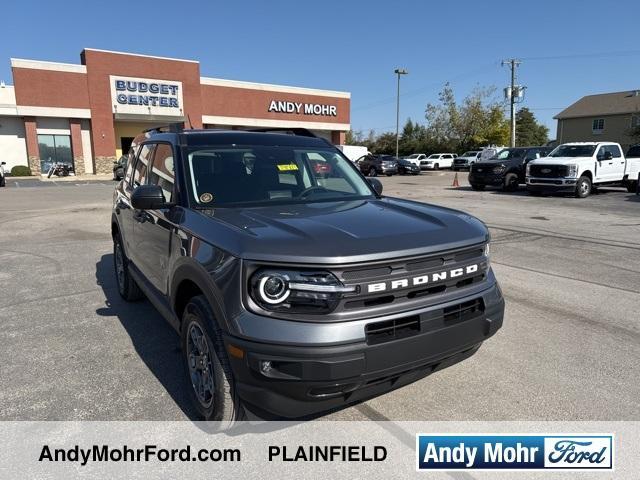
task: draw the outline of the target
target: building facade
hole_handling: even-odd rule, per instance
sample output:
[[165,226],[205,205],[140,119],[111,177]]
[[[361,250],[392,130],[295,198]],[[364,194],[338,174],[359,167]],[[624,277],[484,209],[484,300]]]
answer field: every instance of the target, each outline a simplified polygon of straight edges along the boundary
[[199,62],[195,61],[107,51],[87,48],[82,51],[80,64],[73,64],[17,59],[11,59],[13,85],[0,85],[0,155],[9,168],[15,165],[28,165],[33,174],[45,173],[53,162],[72,163],[77,174],[110,173],[115,160],[128,149],[134,137],[143,130],[180,121],[187,128],[306,128],[336,144],[343,144],[350,125],[350,93],[202,77]]
[[640,138],[632,136],[632,132],[640,128],[640,90],[638,90],[585,96],[555,116],[558,122],[557,127],[557,143],[563,143],[579,141],[610,141],[620,143],[625,151],[633,144],[640,142]]

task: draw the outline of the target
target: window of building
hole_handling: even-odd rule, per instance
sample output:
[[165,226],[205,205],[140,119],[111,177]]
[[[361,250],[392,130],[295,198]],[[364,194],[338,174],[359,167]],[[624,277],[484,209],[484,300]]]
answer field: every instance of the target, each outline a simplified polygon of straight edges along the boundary
[[46,173],[54,163],[63,163],[73,168],[74,167],[73,156],[71,146],[71,137],[68,135],[58,135],[40,134],[37,136],[41,163],[41,172]]
[[605,120],[602,118],[598,119],[594,119],[592,123],[592,132],[595,134],[599,134],[603,133],[604,130]]
[[149,176],[149,185],[158,185],[162,188],[166,202],[170,202],[172,199],[174,180],[174,166],[173,153],[171,145],[161,143],[156,146],[151,172]]
[[631,116],[631,128],[639,128],[640,126],[640,114],[636,114]]

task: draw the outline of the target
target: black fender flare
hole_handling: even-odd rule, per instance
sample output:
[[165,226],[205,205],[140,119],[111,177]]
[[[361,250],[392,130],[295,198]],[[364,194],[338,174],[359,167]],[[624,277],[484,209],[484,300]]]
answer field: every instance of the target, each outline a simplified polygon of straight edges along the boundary
[[229,332],[229,324],[223,307],[224,303],[222,294],[209,273],[198,263],[194,260],[187,257],[183,257],[176,262],[169,286],[171,308],[180,323],[182,319],[177,315],[176,306],[178,289],[182,282],[187,280],[195,284],[203,294],[214,312],[218,326],[224,331]]

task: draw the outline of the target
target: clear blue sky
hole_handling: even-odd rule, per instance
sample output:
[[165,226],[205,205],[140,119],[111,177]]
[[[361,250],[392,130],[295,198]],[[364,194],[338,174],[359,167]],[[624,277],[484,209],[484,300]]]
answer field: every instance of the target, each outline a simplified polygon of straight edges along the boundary
[[395,130],[395,66],[406,67],[411,74],[402,78],[401,123],[408,117],[423,122],[425,103],[436,100],[443,83],[450,80],[459,99],[478,86],[506,86],[509,69],[500,67],[500,59],[515,57],[525,60],[519,70],[519,81],[528,87],[525,103],[555,134],[554,114],[585,94],[640,88],[640,1],[473,1],[430,2],[426,1],[271,1],[194,2],[178,1],[36,2],[21,0],[4,2],[0,50],[0,78],[11,84],[10,57],[77,63],[83,46],[199,60],[203,76],[351,91],[352,95],[352,128],[360,130]]

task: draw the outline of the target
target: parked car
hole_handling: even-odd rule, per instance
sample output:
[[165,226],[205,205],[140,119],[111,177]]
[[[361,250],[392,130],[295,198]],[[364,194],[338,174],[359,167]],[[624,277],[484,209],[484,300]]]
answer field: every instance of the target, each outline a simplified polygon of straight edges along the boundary
[[632,193],[640,190],[640,144],[630,146],[625,156],[629,163],[629,167],[626,186],[628,192]]
[[398,173],[398,161],[395,157],[388,155],[378,155],[370,154],[362,157],[357,161],[357,165],[360,171],[364,174],[373,177],[383,174],[389,176]]
[[524,184],[526,180],[526,166],[528,162],[546,156],[553,149],[544,146],[528,147],[508,148],[501,151],[495,156],[488,160],[477,162],[471,165],[468,180],[473,190],[484,190],[487,185],[501,187],[506,191],[515,191],[520,184]]
[[422,160],[426,160],[427,156],[426,154],[418,153],[414,154],[412,154],[404,158],[407,160],[417,166],[420,167],[420,163]]
[[482,151],[468,151],[459,156],[455,158],[452,167],[455,171],[463,169],[467,169],[480,158]]
[[526,169],[526,182],[529,193],[536,195],[550,191],[570,192],[579,198],[584,198],[590,195],[594,187],[603,186],[626,186],[629,181],[629,172],[637,171],[640,158],[625,159],[620,144],[611,142],[577,142],[563,144],[554,149],[546,158],[534,160],[528,163]]
[[419,166],[406,159],[397,159],[398,167],[398,173],[402,175],[410,174],[417,175],[421,173],[421,170]]
[[4,169],[4,165],[6,165],[6,163],[7,162],[3,161],[1,162],[0,163],[0,187],[5,187],[6,185],[6,177],[5,179],[6,174]]
[[127,157],[123,155],[117,160],[119,161],[114,162],[113,169],[113,180],[120,180],[124,177],[124,173],[126,169]]
[[441,168],[451,168],[453,164],[454,158],[454,154],[448,153],[439,153],[437,154],[433,154],[425,159],[420,161],[420,168],[424,170],[425,169],[430,169],[437,170]]
[[[396,389],[470,357],[503,326],[504,299],[489,262],[489,229],[479,220],[460,211],[382,195],[382,184],[377,178],[365,179],[342,153],[323,138],[244,131],[177,130],[148,132],[134,139],[125,177],[115,188],[111,223],[117,291],[126,302],[146,297],[180,335],[186,392],[201,417],[228,428],[253,406],[279,417],[295,418],[320,413]],[[323,156],[332,165],[333,178],[318,178],[307,160],[310,154]],[[256,160],[249,172],[242,160],[248,153]]]

